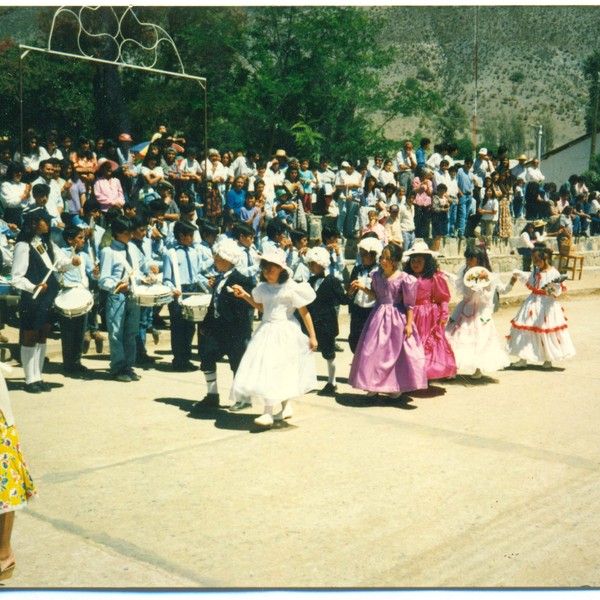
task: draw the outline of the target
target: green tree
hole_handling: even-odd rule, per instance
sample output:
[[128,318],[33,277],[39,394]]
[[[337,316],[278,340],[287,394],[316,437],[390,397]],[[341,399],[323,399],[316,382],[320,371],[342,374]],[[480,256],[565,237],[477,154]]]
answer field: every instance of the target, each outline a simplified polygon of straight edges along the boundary
[[386,100],[381,81],[382,71],[392,63],[391,52],[383,49],[370,32],[378,30],[378,16],[355,7],[263,7],[249,10],[250,17],[247,35],[247,45],[244,55],[247,65],[248,80],[243,94],[245,119],[254,126],[249,130],[258,144],[268,153],[280,146],[296,151],[292,126],[299,121],[299,115],[323,136],[323,152],[336,157],[364,155],[379,139],[373,124],[373,114],[384,106]]
[[453,100],[448,105],[443,106],[434,117],[434,122],[441,139],[450,142],[455,140],[457,136],[462,136],[469,125],[469,119],[467,113],[457,101]]

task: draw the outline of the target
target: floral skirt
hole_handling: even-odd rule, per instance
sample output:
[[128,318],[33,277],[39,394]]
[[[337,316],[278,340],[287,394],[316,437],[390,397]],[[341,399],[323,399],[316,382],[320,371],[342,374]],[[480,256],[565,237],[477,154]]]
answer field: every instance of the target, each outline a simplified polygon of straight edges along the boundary
[[30,498],[37,496],[37,491],[22,455],[17,431],[15,426],[7,426],[3,415],[0,410],[0,432],[1,436],[0,457],[0,513],[13,511],[24,507]]

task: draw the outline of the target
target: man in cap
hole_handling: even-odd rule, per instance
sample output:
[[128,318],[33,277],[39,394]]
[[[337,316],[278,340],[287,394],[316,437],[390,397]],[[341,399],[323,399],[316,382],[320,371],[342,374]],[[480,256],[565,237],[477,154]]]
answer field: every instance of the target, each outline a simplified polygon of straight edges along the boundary
[[473,165],[473,175],[475,179],[475,183],[476,187],[482,187],[485,177],[490,176],[494,169],[492,162],[489,156],[487,148],[483,147],[478,151],[478,156]]
[[521,154],[518,158],[518,164],[514,166],[511,170],[511,175],[514,181],[516,181],[519,179],[523,179],[523,181],[526,181],[527,168],[524,166],[527,160],[527,156],[525,154]]

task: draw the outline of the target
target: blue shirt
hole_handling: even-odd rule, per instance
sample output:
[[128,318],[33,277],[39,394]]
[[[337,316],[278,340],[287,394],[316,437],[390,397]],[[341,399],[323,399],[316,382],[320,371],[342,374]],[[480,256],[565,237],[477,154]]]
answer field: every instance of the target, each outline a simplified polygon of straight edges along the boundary
[[416,159],[417,167],[424,168],[426,167],[426,154],[424,148],[420,148],[416,150]]
[[467,196],[471,196],[473,192],[474,187],[474,183],[473,176],[472,172],[465,172],[464,168],[460,168],[457,173],[456,178],[458,188],[463,195]]
[[227,207],[235,213],[239,215],[242,207],[244,206],[246,197],[246,191],[243,189],[238,192],[233,188],[229,190],[227,197]]
[[202,261],[199,253],[192,246],[186,247],[178,244],[174,249],[166,253],[163,258],[163,283],[173,290],[177,288],[175,277],[174,266],[172,260],[172,253],[174,250],[177,260],[177,265],[181,286],[193,286],[199,283],[208,290],[207,279],[202,274]]
[[[89,284],[88,278],[91,278],[94,265],[89,255],[82,251],[78,251],[77,256],[81,259],[82,264],[66,271],[62,274],[63,284],[66,287],[71,287],[82,286],[88,288]],[[66,261],[70,261],[72,256],[71,248],[61,248],[61,251]],[[85,280],[84,281],[83,273],[84,271],[87,277]]]
[[[136,284],[141,283],[140,276],[140,267],[137,258],[138,253],[135,249],[130,247],[117,240],[113,240],[110,245],[102,249],[100,255],[100,270],[99,287],[112,293],[116,287],[118,283],[126,281],[131,285],[131,281],[127,276],[128,271],[133,269],[133,276]],[[130,266],[127,260],[127,255],[129,255],[131,262]]]

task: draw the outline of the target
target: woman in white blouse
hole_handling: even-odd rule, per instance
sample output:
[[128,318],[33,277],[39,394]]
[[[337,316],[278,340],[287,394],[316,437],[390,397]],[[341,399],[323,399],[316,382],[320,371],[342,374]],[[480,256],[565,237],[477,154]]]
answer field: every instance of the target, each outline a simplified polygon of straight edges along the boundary
[[6,179],[0,187],[0,198],[4,211],[4,220],[10,223],[20,225],[22,211],[28,205],[31,188],[31,184],[22,182],[25,169],[22,163],[14,162],[10,162],[7,168]]

